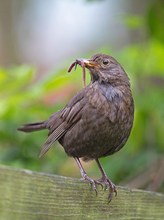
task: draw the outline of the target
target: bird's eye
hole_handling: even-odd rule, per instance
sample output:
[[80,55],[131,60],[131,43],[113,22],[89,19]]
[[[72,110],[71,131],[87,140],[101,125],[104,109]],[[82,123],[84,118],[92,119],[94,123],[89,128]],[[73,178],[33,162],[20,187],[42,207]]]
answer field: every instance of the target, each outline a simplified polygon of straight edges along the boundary
[[108,65],[109,64],[109,60],[108,59],[104,59],[103,61],[103,65]]

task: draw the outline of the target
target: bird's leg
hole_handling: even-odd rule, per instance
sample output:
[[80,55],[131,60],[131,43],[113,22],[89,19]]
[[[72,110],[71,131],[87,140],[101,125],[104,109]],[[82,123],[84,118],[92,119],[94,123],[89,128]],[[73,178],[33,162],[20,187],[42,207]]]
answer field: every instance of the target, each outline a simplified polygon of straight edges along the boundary
[[117,193],[116,187],[112,182],[107,176],[105,172],[98,159],[95,159],[100,170],[102,175],[102,178],[97,181],[104,184],[104,187],[105,191],[108,187],[110,191],[108,198],[109,200],[109,203],[112,199],[113,195],[114,192],[116,197]]
[[74,158],[75,160],[80,170],[80,171],[82,178],[83,179],[87,181],[91,184],[91,188],[96,192],[96,196],[98,192],[97,193],[97,189],[96,185],[100,185],[103,186],[101,182],[96,182],[98,181],[94,180],[87,175],[81,163],[79,158],[75,157]]

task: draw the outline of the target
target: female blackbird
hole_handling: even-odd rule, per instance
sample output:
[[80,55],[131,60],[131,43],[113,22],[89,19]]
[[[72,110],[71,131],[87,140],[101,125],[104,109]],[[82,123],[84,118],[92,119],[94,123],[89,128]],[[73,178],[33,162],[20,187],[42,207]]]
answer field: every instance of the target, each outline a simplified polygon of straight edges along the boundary
[[[91,77],[91,83],[74,96],[66,106],[65,108],[55,113],[47,120],[36,123],[26,124],[17,129],[26,132],[30,132],[44,129],[48,129],[49,131],[48,137],[40,153],[40,157],[44,155],[51,147],[56,140],[63,146],[66,153],[75,159],[80,170],[82,177],[90,183],[93,189],[97,192],[96,186],[99,184],[109,189],[110,192],[108,198],[110,202],[112,198],[113,193],[117,194],[116,187],[106,175],[98,159],[112,154],[120,150],[124,145],[129,137],[133,122],[134,112],[134,106],[128,77],[121,65],[112,57],[104,54],[96,54],[90,59],[77,59],[73,64],[73,66],[78,64],[85,68],[85,67],[89,70]],[[80,161],[79,158],[81,158],[85,161],[95,159],[102,174],[102,178],[98,180],[94,180],[89,177],[84,170]]]

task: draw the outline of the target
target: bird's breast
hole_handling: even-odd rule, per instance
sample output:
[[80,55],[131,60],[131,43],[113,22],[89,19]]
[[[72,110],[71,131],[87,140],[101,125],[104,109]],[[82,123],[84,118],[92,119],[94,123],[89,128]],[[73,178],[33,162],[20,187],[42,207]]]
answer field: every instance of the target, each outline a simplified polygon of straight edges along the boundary
[[90,105],[97,109],[97,111],[104,115],[105,116],[113,123],[114,123],[118,120],[124,120],[124,116],[126,118],[128,114],[133,114],[133,101],[130,88],[127,88],[127,90],[123,89],[120,87],[114,87],[107,84],[103,84],[95,83],[95,84],[91,86],[87,93],[87,98]]

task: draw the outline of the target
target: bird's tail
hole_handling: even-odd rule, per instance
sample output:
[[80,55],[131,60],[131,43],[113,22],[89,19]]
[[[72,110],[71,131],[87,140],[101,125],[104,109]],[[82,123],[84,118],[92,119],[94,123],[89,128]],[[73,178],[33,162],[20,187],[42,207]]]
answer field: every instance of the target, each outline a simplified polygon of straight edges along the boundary
[[18,128],[19,131],[28,132],[38,131],[41,130],[46,129],[46,121],[42,121],[42,122],[33,123],[25,124]]

